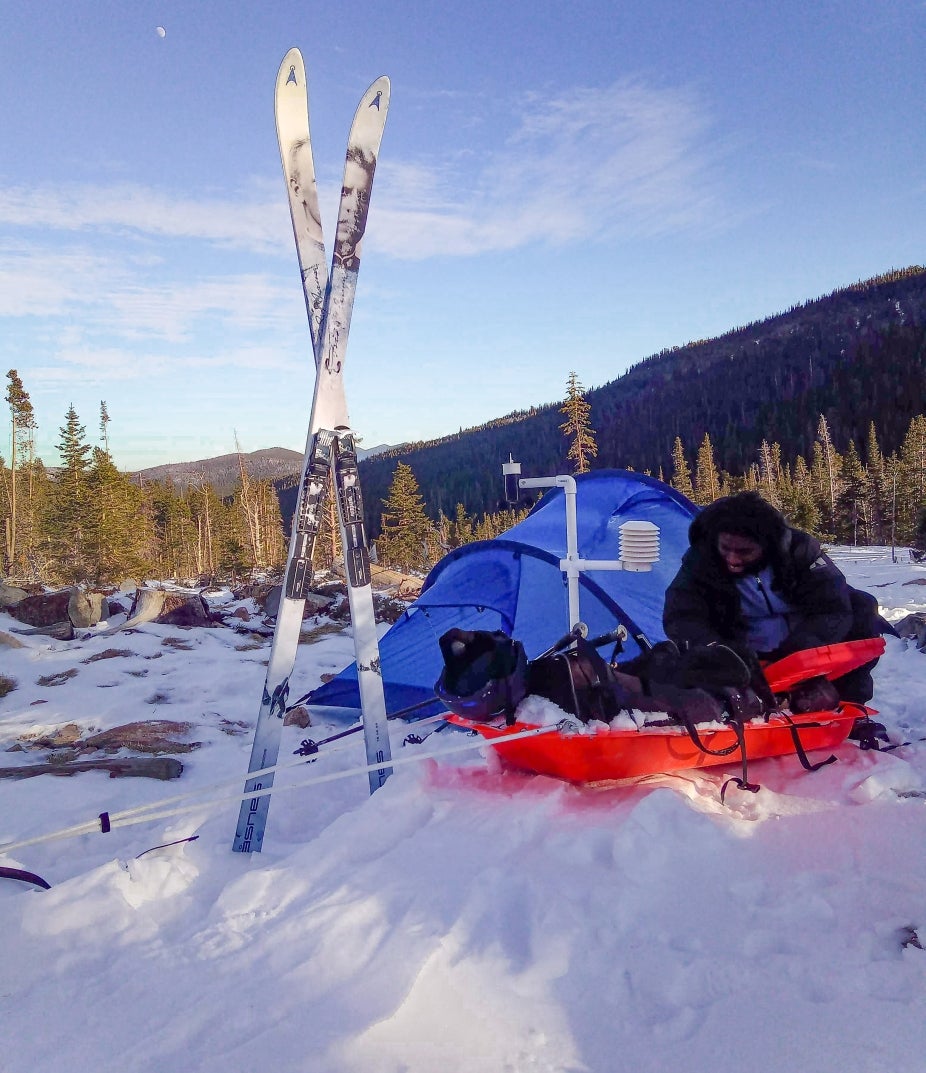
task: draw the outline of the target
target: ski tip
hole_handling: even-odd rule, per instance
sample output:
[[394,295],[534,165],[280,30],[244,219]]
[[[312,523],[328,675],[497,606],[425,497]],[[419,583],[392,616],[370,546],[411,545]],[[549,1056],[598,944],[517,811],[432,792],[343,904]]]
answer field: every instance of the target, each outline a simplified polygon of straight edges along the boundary
[[374,116],[377,112],[383,118],[388,110],[391,92],[391,85],[389,77],[384,75],[376,79],[369,87],[361,100],[358,110],[358,117],[363,115]]
[[295,46],[287,52],[282,61],[277,76],[277,89],[289,85],[304,86],[306,81],[304,61],[299,49]]

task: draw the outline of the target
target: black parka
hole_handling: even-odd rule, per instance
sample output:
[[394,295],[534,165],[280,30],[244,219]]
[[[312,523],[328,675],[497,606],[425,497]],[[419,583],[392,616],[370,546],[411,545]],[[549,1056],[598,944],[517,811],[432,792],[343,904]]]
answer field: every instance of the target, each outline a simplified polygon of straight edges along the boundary
[[[822,551],[819,543],[813,536],[787,525],[782,516],[769,507],[778,519],[765,542],[766,556],[763,564],[772,567],[772,588],[789,606],[791,631],[773,655],[777,659],[795,651],[844,641],[853,631],[853,591],[839,569]],[[682,560],[681,568],[667,590],[663,622],[666,635],[681,647],[719,642],[747,645],[747,624],[742,614],[736,576],[730,575],[716,549],[720,512],[713,513],[710,505],[694,519],[689,531],[690,546]]]

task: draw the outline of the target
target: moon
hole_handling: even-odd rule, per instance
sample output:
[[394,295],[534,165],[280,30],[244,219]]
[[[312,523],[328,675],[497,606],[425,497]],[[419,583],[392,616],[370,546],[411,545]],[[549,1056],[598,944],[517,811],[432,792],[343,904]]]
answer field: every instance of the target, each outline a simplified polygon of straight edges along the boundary
[[166,29],[162,26],[157,26],[156,31],[157,35],[162,39],[166,37]]

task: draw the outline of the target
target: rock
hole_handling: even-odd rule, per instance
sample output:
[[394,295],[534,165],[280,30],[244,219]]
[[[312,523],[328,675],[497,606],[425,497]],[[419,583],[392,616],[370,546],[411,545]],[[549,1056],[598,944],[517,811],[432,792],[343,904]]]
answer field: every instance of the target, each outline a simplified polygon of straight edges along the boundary
[[304,729],[312,725],[309,710],[303,706],[299,705],[286,712],[284,719],[284,726],[296,726]]
[[311,592],[306,595],[305,612],[303,616],[319,614],[328,610],[334,602],[334,598],[328,595]]
[[1,631],[0,632],[0,646],[3,646],[11,648],[21,648],[25,647],[23,643],[19,641],[16,637],[11,634]]
[[926,612],[916,612],[907,615],[906,617],[893,625],[897,633],[902,638],[915,640],[917,651],[926,652]]
[[108,605],[104,608],[106,601],[102,593],[96,592],[85,593],[75,587],[71,591],[71,596],[68,606],[68,616],[72,624],[79,629],[86,629],[99,623],[103,618],[108,617]]
[[10,608],[17,605],[28,596],[28,593],[24,590],[4,582],[0,582],[0,608]]
[[50,733],[36,734],[25,734],[18,740],[29,748],[38,749],[57,749],[63,746],[70,746],[80,739],[81,733],[80,727],[75,723],[67,723],[56,728]]
[[146,777],[164,780],[179,778],[183,770],[183,764],[174,758],[168,757],[130,757],[126,758],[79,761],[61,760],[56,763],[49,763],[8,768],[0,768],[0,778],[22,779],[45,774],[68,776],[84,771],[93,770],[107,770],[111,778],[128,776],[133,777]]
[[255,598],[264,615],[270,618],[276,618],[282,597],[282,585],[275,585],[266,592],[255,596]]
[[163,612],[156,619],[157,623],[179,626],[209,626],[212,621],[208,606],[199,594],[189,595],[167,593]]
[[[282,585],[275,585],[264,590],[259,590],[254,593],[254,598],[263,614],[268,618],[274,619],[278,615],[280,603],[282,596]],[[333,597],[329,595],[310,591],[306,596],[303,617],[309,617],[326,611],[333,603]]]
[[183,743],[176,738],[188,734],[192,728],[192,724],[170,720],[148,720],[126,724],[90,736],[75,745],[82,752],[98,750],[115,751],[124,748],[146,753],[184,753],[200,748],[201,742]]
[[142,588],[137,590],[127,620],[121,628],[131,628],[142,623],[151,621],[178,626],[211,626],[212,620],[207,605],[199,594],[171,592],[161,589]]
[[19,621],[34,627],[48,627],[68,620],[68,608],[71,597],[71,589],[66,589],[58,592],[27,596],[13,606],[7,609],[11,615]]
[[14,632],[23,635],[40,635],[49,636],[61,640],[73,640],[74,636],[74,630],[73,626],[69,620],[65,620],[46,627],[36,627],[29,629],[14,629]]

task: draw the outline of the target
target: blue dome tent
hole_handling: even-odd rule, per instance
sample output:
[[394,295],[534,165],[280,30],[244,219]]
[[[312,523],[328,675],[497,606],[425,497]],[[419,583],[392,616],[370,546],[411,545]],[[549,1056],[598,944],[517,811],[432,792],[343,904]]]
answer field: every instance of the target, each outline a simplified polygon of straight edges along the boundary
[[[530,659],[546,650],[569,629],[567,582],[559,564],[567,555],[565,492],[560,486],[546,493],[525,519],[497,539],[466,544],[445,556],[429,573],[418,598],[380,640],[380,654],[388,712],[395,712],[431,698],[443,665],[438,639],[452,627],[470,630],[501,630],[521,641]],[[595,570],[579,575],[580,619],[588,625],[590,636],[598,636],[623,623],[630,636],[624,650],[628,658],[640,650],[634,638],[642,634],[651,644],[664,639],[662,613],[665,589],[675,574],[687,545],[688,528],[699,508],[665,483],[638,473],[620,470],[601,470],[575,476],[579,557],[588,560],[616,560],[619,553],[619,527],[629,520],[654,523],[659,529],[659,559],[648,572]],[[360,709],[355,664],[313,692],[308,701],[313,705]]]

